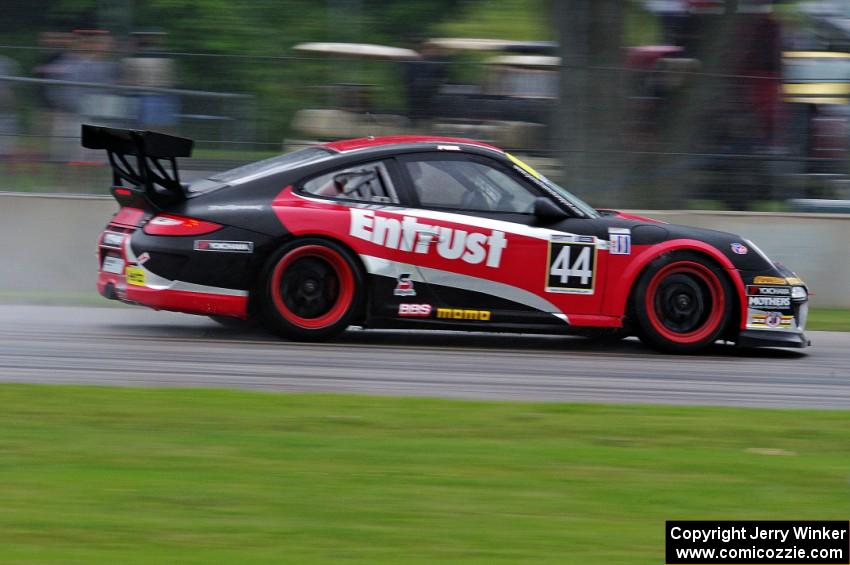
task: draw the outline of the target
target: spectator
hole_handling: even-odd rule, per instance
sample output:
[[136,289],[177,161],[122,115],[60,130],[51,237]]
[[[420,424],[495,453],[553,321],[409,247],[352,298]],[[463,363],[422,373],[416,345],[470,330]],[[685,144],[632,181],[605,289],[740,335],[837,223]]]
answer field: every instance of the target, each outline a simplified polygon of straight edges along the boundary
[[[69,161],[99,162],[103,160],[102,151],[83,151],[79,143],[80,127],[82,123],[96,123],[107,124],[121,115],[121,97],[117,96],[106,88],[91,86],[69,85],[54,87],[53,100],[59,111],[55,115],[53,135],[60,148],[59,154]],[[74,30],[73,51],[52,67],[54,78],[67,81],[108,85],[116,83],[118,66],[110,60],[113,44],[111,35],[106,30]]]
[[[15,140],[15,136],[17,133],[17,118],[13,87],[13,83],[6,81],[0,81],[0,160],[5,160],[14,154]],[[0,76],[13,76],[17,74],[17,64],[6,56],[0,56]]]
[[[139,31],[133,33],[134,53],[122,61],[122,74],[124,82],[130,85],[151,88],[174,88],[176,74],[173,60],[162,54],[161,48],[165,33],[160,31]],[[151,92],[141,92],[137,97],[137,108],[135,114],[137,125],[143,129],[167,130],[176,126],[180,100],[175,95],[153,91]]]
[[435,101],[442,85],[448,80],[448,68],[439,48],[426,42],[420,49],[421,59],[404,62],[404,76],[407,93],[408,107],[408,114],[412,121],[422,121],[434,118],[436,113]]
[[[52,80],[68,80],[68,72],[70,68],[68,64],[75,35],[69,32],[44,32],[39,35],[38,43],[43,50],[42,63],[33,69],[33,75],[37,78]],[[72,114],[75,109],[69,108],[66,102],[65,87],[53,84],[45,84],[38,90],[39,100],[43,110],[38,129],[38,133],[49,135],[54,135],[63,128],[63,124],[68,120],[67,114]],[[48,159],[60,161],[67,160],[67,142],[61,138],[52,137]]]

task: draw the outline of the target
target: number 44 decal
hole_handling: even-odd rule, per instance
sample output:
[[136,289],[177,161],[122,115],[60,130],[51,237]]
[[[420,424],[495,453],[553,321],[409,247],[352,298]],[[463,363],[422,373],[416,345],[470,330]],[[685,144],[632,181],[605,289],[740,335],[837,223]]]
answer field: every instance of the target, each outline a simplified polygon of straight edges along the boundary
[[594,290],[594,278],[596,263],[596,248],[595,243],[550,241],[549,246],[546,288],[547,292],[573,293],[580,294],[592,294]]

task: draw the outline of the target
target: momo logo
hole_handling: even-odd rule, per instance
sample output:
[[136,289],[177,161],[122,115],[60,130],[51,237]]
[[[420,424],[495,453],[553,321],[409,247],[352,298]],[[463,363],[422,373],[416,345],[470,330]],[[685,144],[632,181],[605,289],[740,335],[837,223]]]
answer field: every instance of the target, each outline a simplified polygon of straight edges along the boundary
[[418,222],[416,218],[409,216],[398,218],[378,215],[372,210],[352,208],[350,212],[351,221],[349,235],[391,249],[414,253],[425,254],[433,253],[445,259],[453,260],[460,259],[471,264],[479,264],[483,262],[487,267],[498,268],[501,262],[502,251],[506,248],[508,243],[504,232],[493,230],[488,234],[440,226],[434,226]]
[[469,321],[471,320],[482,321],[490,321],[492,312],[485,310],[453,309],[447,308],[437,308],[436,318]]

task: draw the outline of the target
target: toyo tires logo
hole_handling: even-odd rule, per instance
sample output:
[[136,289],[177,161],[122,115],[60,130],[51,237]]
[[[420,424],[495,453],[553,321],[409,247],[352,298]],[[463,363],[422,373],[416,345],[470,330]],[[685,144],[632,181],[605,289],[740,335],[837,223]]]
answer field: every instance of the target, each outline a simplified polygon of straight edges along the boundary
[[350,236],[358,238],[390,249],[423,254],[435,254],[445,259],[452,260],[460,259],[471,264],[479,264],[483,262],[487,267],[499,267],[502,254],[508,243],[503,231],[493,230],[488,234],[441,226],[436,226],[420,223],[415,217],[405,216],[401,219],[378,215],[373,210],[359,209],[351,209]]

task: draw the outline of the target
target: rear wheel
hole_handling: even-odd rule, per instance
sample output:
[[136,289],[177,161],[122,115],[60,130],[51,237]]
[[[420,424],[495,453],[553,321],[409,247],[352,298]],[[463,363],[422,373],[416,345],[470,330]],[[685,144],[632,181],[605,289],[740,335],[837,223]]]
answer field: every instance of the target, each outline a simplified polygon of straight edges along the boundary
[[733,291],[722,269],[703,256],[688,252],[677,252],[660,257],[650,264],[640,278],[635,291],[634,299],[635,311],[641,340],[653,347],[666,351],[683,353],[694,352],[711,344],[720,337],[729,321],[733,310]]
[[307,341],[328,339],[342,332],[350,325],[361,308],[363,292],[363,277],[357,264],[348,251],[336,243],[318,239],[304,239],[287,244],[272,257],[264,271],[263,314],[267,323],[273,331],[290,339]]

